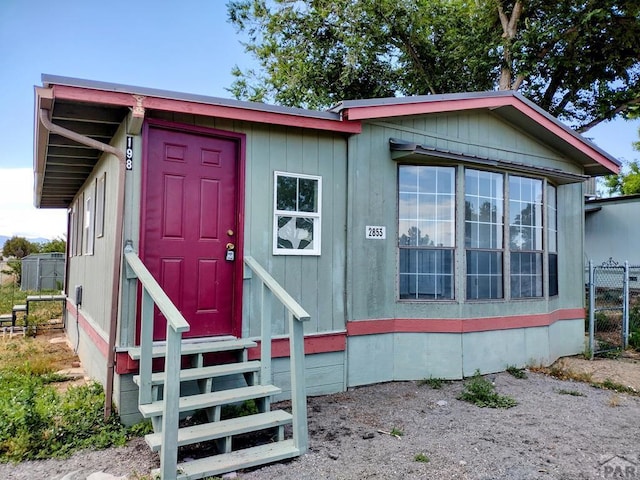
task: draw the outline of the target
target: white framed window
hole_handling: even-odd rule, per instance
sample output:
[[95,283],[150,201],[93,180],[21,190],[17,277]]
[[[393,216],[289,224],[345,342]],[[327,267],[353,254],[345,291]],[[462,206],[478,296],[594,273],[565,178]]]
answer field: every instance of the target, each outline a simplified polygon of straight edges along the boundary
[[106,171],[97,179],[96,184],[96,191],[95,224],[95,229],[96,237],[99,238],[104,236],[104,229],[105,211],[104,212],[105,203]]
[[76,255],[77,229],[78,214],[75,202],[70,208],[69,219],[70,230],[68,250],[68,256],[72,257]]
[[74,205],[75,217],[75,221],[73,227],[73,234],[75,239],[74,246],[73,254],[76,256],[81,256],[83,251],[83,230],[84,208],[84,194],[80,194],[77,199]]
[[321,204],[322,180],[320,176],[308,175],[274,171],[274,209],[273,232],[273,255],[321,255]]
[[455,203],[455,179],[456,171],[454,167],[400,165],[398,174],[399,182],[398,217],[399,275],[399,298],[403,300],[454,300]]
[[83,227],[84,249],[84,255],[93,255],[94,251],[95,227],[95,218],[94,187],[87,190],[84,195],[84,210]]

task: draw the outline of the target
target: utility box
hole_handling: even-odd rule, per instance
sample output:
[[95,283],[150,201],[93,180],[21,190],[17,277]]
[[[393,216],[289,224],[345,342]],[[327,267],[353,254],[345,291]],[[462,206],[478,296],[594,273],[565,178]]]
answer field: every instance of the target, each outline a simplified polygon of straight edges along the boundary
[[21,288],[22,291],[34,290],[36,291],[49,290],[62,290],[64,285],[65,265],[65,253],[43,253],[28,255],[22,259]]

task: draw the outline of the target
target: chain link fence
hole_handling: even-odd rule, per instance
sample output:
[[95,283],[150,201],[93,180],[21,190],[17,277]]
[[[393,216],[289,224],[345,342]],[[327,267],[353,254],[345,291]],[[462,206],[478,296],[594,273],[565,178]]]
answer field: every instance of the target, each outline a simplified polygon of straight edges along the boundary
[[640,265],[619,264],[611,259],[600,265],[594,265],[590,261],[588,267],[588,295],[589,315],[588,319],[589,345],[591,356],[617,350],[625,349],[629,346],[640,349]]

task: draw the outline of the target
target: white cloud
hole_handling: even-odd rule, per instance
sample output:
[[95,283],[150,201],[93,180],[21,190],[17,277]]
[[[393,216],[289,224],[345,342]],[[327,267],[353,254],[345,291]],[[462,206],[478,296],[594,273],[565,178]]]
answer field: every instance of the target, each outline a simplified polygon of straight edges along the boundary
[[63,239],[66,235],[66,228],[67,214],[65,209],[35,209],[33,199],[33,171],[28,168],[0,168],[0,235],[11,236],[16,235],[31,238],[41,237],[51,239],[58,237]]

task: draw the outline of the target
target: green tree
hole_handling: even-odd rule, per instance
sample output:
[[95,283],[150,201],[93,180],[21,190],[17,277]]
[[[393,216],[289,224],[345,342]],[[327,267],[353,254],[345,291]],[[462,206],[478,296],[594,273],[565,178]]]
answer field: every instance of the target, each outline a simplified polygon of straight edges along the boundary
[[328,107],[340,100],[402,95],[432,94],[501,89],[518,90],[539,105],[582,132],[604,120],[625,114],[640,103],[640,3],[636,0],[478,0],[233,0],[228,3],[229,20],[248,38],[244,48],[258,61],[259,68],[243,71],[237,67],[232,71],[236,78],[229,91],[238,98],[314,108]]
[[6,240],[3,246],[2,253],[3,257],[13,257],[19,259],[31,254],[39,252],[40,246],[36,243],[31,242],[24,237],[14,236],[7,240]]
[[21,280],[21,259],[30,254],[39,252],[40,246],[36,243],[30,242],[25,237],[14,236],[4,242],[1,256],[10,258],[7,262],[7,269],[3,270],[2,273],[14,275],[19,284]]
[[40,249],[40,253],[57,253],[55,252],[66,253],[66,241],[61,238],[57,238],[41,244]]
[[610,195],[625,195],[640,194],[640,167],[637,161],[633,161],[628,164],[628,168],[623,168],[619,174],[606,176],[604,180],[604,184],[608,190]]

